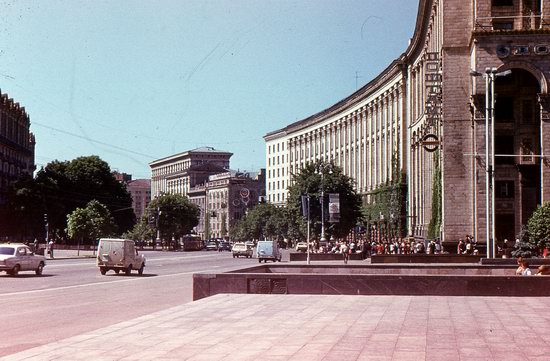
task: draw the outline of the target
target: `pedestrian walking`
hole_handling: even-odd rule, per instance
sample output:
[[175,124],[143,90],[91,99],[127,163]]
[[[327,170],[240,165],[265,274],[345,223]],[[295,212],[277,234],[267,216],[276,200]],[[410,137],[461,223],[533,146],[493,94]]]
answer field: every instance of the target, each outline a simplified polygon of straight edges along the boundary
[[54,259],[54,241],[52,240],[51,239],[48,243],[48,252],[50,256],[50,258]]
[[349,258],[349,254],[350,252],[349,248],[347,244],[347,242],[343,242],[340,248],[341,252],[343,255],[343,259],[345,264],[347,264]]

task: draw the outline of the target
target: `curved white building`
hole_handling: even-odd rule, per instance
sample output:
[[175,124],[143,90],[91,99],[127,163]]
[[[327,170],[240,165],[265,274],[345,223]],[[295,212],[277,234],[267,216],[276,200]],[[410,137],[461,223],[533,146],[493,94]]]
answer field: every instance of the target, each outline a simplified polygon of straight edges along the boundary
[[[550,0],[420,0],[415,31],[408,49],[376,78],[348,97],[321,112],[265,135],[267,176],[266,189],[268,201],[277,204],[285,204],[292,178],[308,161],[325,160],[342,167],[345,173],[355,179],[357,191],[364,196],[365,204],[392,201],[391,209],[396,220],[406,225],[407,233],[419,237],[441,237],[444,242],[454,242],[470,233],[481,243],[489,239],[501,240],[514,237],[538,205],[550,199],[550,170],[544,151],[550,147],[548,82],[550,71],[550,14]],[[394,187],[405,187],[406,199],[403,203],[379,195]],[[390,214],[381,216],[387,222]]]

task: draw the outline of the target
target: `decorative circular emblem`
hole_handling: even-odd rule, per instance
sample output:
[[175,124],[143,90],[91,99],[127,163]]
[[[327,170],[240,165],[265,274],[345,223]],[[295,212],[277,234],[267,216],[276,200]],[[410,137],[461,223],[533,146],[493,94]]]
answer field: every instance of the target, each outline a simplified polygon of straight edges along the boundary
[[430,152],[434,152],[435,151],[439,148],[440,142],[438,138],[435,134],[426,134],[422,139],[422,145],[426,151]]
[[510,47],[505,45],[498,45],[496,49],[497,56],[500,58],[505,58],[509,56],[510,54]]
[[246,198],[249,197],[250,193],[250,191],[246,188],[242,188],[240,191],[240,195],[242,198]]

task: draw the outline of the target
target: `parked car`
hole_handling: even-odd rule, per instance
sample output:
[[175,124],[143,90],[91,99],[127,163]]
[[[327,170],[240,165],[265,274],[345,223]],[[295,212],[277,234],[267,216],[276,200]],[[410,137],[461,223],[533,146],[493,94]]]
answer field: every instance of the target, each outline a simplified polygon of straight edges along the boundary
[[226,241],[223,241],[219,243],[218,247],[218,251],[231,251],[232,248],[230,243]]
[[243,256],[247,258],[251,258],[253,254],[253,249],[249,247],[244,243],[235,243],[232,248],[232,252],[233,258]]
[[214,241],[209,241],[206,245],[205,249],[208,251],[215,250],[219,249],[218,248],[218,243]]
[[7,274],[15,276],[21,271],[34,271],[38,275],[42,275],[44,267],[46,263],[46,258],[43,256],[35,254],[29,247],[23,244],[0,244],[0,271],[5,271]]
[[305,252],[307,251],[308,246],[307,242],[298,242],[295,247],[296,251]]
[[134,241],[125,239],[103,238],[99,240],[97,260],[97,265],[99,268],[102,275],[105,275],[107,271],[112,270],[117,274],[121,271],[125,272],[126,275],[130,275],[132,270],[137,270],[139,275],[142,275],[145,265],[145,255],[139,254],[135,246]]
[[256,253],[259,264],[263,259],[266,263],[268,259],[274,262],[281,261],[282,256],[277,241],[271,241],[259,241],[257,244]]

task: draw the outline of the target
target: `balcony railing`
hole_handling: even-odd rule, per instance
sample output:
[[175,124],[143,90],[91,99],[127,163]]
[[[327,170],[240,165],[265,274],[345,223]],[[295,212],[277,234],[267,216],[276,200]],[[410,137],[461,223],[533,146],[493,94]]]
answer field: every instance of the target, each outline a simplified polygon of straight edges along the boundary
[[513,16],[503,16],[481,17],[476,18],[475,25],[475,31],[486,31],[490,32],[497,31],[524,31],[535,30],[550,29],[550,17],[544,17],[538,14],[527,14],[529,15]]

